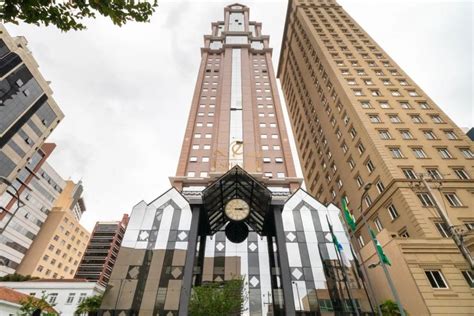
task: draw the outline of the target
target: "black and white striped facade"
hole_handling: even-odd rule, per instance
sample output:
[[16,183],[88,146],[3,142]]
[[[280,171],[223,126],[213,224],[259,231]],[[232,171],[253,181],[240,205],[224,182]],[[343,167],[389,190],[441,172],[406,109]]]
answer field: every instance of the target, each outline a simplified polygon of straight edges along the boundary
[[[112,274],[102,308],[102,315],[143,315],[178,315],[180,307],[179,301],[183,284],[186,252],[190,250],[189,239],[192,217],[191,206],[183,195],[173,188],[168,191],[149,204],[142,201],[133,208],[118,258]],[[340,210],[332,204],[325,207],[301,189],[289,197],[283,205],[282,218],[293,299],[294,309],[300,311],[330,313],[334,310],[348,310],[350,306],[346,289],[342,281],[339,262],[328,226],[327,217],[352,266],[345,268],[349,275],[351,293],[362,310],[369,310],[368,304],[362,285],[355,272],[347,235],[340,219]],[[277,252],[277,244],[273,236],[271,244],[274,251],[269,251],[269,244],[266,236],[260,236],[255,232],[251,232],[246,240],[239,244],[230,242],[222,230],[211,236],[207,236],[204,254],[204,266],[202,273],[202,282],[229,280],[237,276],[244,276],[247,298],[245,315],[278,315],[278,309],[284,310],[281,275],[280,269],[271,269],[270,254]],[[272,273],[277,281],[276,286],[271,283]],[[201,271],[195,268],[195,274]]]

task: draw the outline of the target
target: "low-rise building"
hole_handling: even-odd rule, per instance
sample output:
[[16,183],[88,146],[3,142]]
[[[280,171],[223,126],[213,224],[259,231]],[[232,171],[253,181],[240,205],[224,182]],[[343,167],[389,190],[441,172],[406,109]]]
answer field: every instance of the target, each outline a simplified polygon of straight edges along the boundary
[[[24,300],[28,299],[29,295],[19,292],[7,287],[0,287],[0,316],[14,316],[19,314],[22,306],[21,304]],[[55,309],[51,307],[45,309],[46,312],[57,313]]]
[[[53,305],[55,310],[62,315],[74,315],[78,305],[88,297],[104,294],[105,288],[96,283],[81,279],[62,280],[54,279],[44,279],[40,280],[33,280],[21,282],[0,282],[0,295],[3,287],[9,288],[21,293],[33,296],[40,299],[44,293],[47,297],[47,302],[52,305]],[[0,304],[1,302],[1,295],[0,297]]]

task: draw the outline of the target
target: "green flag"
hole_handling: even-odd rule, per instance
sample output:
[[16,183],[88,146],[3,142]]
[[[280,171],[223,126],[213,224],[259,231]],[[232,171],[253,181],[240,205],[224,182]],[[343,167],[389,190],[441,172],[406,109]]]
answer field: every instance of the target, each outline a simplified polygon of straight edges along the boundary
[[356,223],[354,219],[347,206],[346,200],[343,196],[342,201],[342,205],[344,216],[345,219],[347,223],[352,231],[355,231],[356,225]]
[[387,264],[391,266],[391,263],[389,259],[385,254],[381,245],[377,239],[376,238],[375,234],[371,228],[370,230],[370,234],[372,239],[375,241],[376,247],[377,252],[383,263]]

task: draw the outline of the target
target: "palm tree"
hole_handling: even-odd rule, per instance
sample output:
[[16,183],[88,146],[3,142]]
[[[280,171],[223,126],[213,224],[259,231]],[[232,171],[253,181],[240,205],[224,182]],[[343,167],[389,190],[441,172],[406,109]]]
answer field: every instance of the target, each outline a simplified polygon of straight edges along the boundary
[[98,315],[98,313],[102,300],[103,296],[101,295],[94,295],[96,296],[89,297],[80,303],[75,311],[76,315],[81,315],[86,314],[90,316],[94,316]]

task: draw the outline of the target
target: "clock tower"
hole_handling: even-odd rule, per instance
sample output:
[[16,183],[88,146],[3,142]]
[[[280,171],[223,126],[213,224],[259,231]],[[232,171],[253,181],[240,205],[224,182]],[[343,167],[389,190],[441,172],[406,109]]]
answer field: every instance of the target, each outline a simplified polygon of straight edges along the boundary
[[[204,36],[204,45],[201,49],[201,61],[176,175],[170,178],[172,187],[150,203],[140,202],[132,210],[129,224],[101,308],[102,315],[187,315],[193,287],[209,282],[224,282],[240,276],[244,279],[244,291],[248,299],[244,304],[243,315],[295,315],[302,312],[317,314],[327,311],[371,310],[361,280],[356,272],[351,251],[347,252],[348,266],[343,266],[335,251],[330,234],[329,222],[342,246],[350,250],[348,236],[339,218],[340,210],[334,205],[322,205],[300,188],[301,181],[296,174],[273,67],[269,37],[263,33],[262,24],[251,20],[248,7],[240,4],[232,4],[225,7],[223,20],[212,23],[210,34]],[[348,283],[341,282],[341,268],[355,282],[349,292]]]

